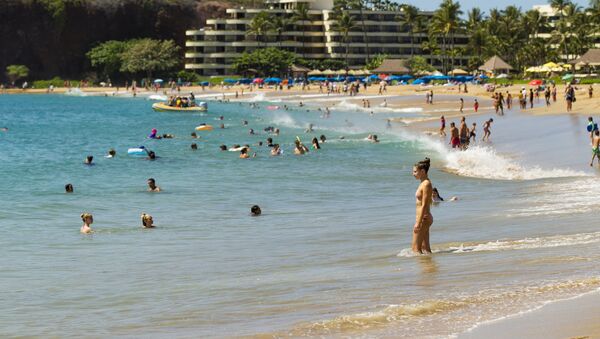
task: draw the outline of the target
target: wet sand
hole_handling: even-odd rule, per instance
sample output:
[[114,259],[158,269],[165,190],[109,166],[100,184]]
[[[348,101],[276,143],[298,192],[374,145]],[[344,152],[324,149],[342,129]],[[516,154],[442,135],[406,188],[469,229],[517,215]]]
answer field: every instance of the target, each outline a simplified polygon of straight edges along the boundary
[[459,339],[482,338],[527,338],[531,339],[568,338],[584,338],[588,339],[600,338],[600,290],[576,298],[549,303],[539,309],[508,317],[481,325],[458,336]]

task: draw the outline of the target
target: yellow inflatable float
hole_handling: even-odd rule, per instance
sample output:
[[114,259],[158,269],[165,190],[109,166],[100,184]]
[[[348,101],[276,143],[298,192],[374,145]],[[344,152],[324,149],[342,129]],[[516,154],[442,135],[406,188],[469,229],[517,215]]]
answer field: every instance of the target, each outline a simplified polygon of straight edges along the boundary
[[209,131],[213,130],[213,127],[211,125],[203,124],[198,126],[194,129],[197,131]]
[[169,106],[168,104],[164,103],[153,103],[152,107],[154,111],[163,112],[205,112],[207,111],[207,107],[206,103],[202,102],[200,102],[197,106],[187,107],[183,107]]

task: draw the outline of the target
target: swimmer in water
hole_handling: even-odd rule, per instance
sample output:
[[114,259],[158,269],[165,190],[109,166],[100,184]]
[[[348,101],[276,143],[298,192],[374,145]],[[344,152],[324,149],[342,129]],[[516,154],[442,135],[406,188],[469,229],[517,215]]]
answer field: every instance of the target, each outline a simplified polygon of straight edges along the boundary
[[276,136],[279,136],[280,132],[279,128],[275,128],[273,132]]
[[196,143],[192,143],[190,147],[191,147],[192,150],[197,150],[198,148]]
[[242,148],[240,152],[240,154],[239,158],[244,159],[246,159],[250,157],[248,154],[248,149],[246,148]]
[[440,196],[438,191],[437,188],[434,187],[432,191],[432,199],[433,203],[438,203],[444,201],[444,199]]
[[248,121],[244,120],[243,123],[244,126],[247,126],[248,125]]
[[224,145],[220,145],[220,150],[223,151],[227,151],[227,146],[223,144]]
[[83,224],[81,228],[80,227],[80,232],[84,234],[88,234],[94,232],[91,228],[91,224],[93,223],[93,218],[92,214],[85,212],[81,214],[81,218],[83,222]]
[[72,193],[74,192],[73,185],[69,183],[65,185],[65,192],[68,193]]
[[86,157],[86,161],[85,159],[84,164],[89,165],[89,166],[94,165],[93,162],[93,156],[89,155]]
[[8,132],[10,130],[6,127],[2,127],[1,126],[0,131],[4,132]]
[[142,226],[144,228],[155,228],[155,226],[153,223],[153,218],[151,215],[144,213],[143,212],[141,216]]
[[277,156],[281,155],[280,145],[278,144],[274,144],[272,149],[271,150],[271,155],[273,156]]
[[162,137],[158,135],[157,134],[157,130],[158,129],[154,128],[151,130],[151,134],[148,137],[148,138],[153,139],[159,139]]
[[249,134],[252,135],[256,134],[255,133],[253,129],[251,127],[249,130]]
[[312,140],[312,145],[313,149],[317,150],[321,148],[319,144],[319,142],[317,138],[315,136]]
[[[432,191],[432,202],[435,204],[445,201],[440,195],[437,189],[437,188],[434,187]],[[451,201],[457,201],[458,199],[458,197],[454,196],[448,200]]]
[[191,137],[195,139],[198,138],[197,134],[194,132],[192,132],[191,135]]
[[148,190],[150,192],[161,192],[161,188],[158,186],[157,186],[154,178],[150,178],[147,180]]
[[147,151],[148,156],[147,159],[148,160],[155,160],[157,158],[155,152],[153,151]]
[[257,205],[253,205],[251,208],[251,215],[253,216],[257,216],[261,215],[262,212],[259,206]]
[[294,154],[297,155],[303,155],[309,151],[308,148],[301,143],[299,139],[296,139],[295,142]]
[[273,140],[271,137],[268,137],[267,140],[267,146],[270,147],[274,147]]
[[313,124],[311,123],[309,123],[308,127],[305,131],[305,133],[309,133],[313,132]]
[[220,129],[225,129],[225,125],[223,123],[221,124],[220,125]]
[[115,150],[111,148],[108,152],[108,154],[104,157],[109,158],[114,158],[116,156],[116,152]]
[[415,194],[416,198],[416,219],[413,231],[412,248],[413,252],[422,254],[424,252],[431,253],[429,238],[429,231],[433,222],[433,218],[430,211],[430,206],[433,199],[432,184],[428,176],[428,171],[430,167],[430,158],[425,158],[424,160],[415,164],[413,168],[413,175],[420,183]]
[[325,135],[321,135],[320,138],[321,143],[325,143],[326,141],[326,137]]

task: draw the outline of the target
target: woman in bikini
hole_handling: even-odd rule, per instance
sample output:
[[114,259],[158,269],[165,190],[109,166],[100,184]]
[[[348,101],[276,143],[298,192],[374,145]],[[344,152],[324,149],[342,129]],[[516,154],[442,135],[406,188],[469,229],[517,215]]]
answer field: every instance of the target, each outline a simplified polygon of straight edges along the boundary
[[424,160],[415,164],[413,168],[413,175],[420,183],[415,195],[416,197],[416,221],[413,229],[412,250],[413,252],[422,254],[424,252],[431,253],[429,237],[429,231],[433,222],[433,218],[430,212],[430,208],[432,200],[432,184],[428,177],[428,172],[430,165],[430,158],[425,158]]

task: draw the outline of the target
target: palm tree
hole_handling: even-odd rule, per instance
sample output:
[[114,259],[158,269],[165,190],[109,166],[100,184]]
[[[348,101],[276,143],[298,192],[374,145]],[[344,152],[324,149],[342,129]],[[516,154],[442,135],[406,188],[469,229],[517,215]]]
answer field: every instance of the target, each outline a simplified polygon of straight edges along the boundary
[[287,26],[291,23],[290,20],[283,16],[276,16],[270,23],[270,28],[276,33],[280,49],[282,46],[282,35],[285,30],[286,30]]
[[354,17],[350,15],[347,11],[343,11],[337,19],[335,26],[336,31],[342,34],[345,45],[345,50],[346,72],[349,66],[348,60],[349,50],[349,33],[352,29],[356,27]]
[[549,3],[550,4],[552,8],[556,9],[562,19],[564,15],[564,11],[566,7],[572,4],[570,0],[550,0]]
[[365,4],[365,0],[348,0],[348,4],[349,8],[347,9],[358,10],[360,14],[360,16],[363,35],[363,40],[365,44],[366,52],[366,58],[365,63],[368,63],[370,58],[369,41],[367,36],[367,32],[366,28],[365,19],[363,11],[364,10],[366,6]]
[[[460,15],[463,13],[460,9],[460,4],[451,0],[444,0],[439,9],[435,11],[430,26],[430,31],[434,36],[438,35],[442,35],[442,51],[443,55],[442,64],[443,71],[447,73],[447,63],[445,59],[447,58],[446,50],[447,48],[454,49],[454,34],[460,29],[461,25]],[[450,66],[453,67],[455,58],[451,57],[451,62]]]
[[259,47],[261,47],[261,41],[263,41],[270,27],[270,24],[268,15],[266,12],[262,11],[255,16],[250,23],[246,32],[247,35],[254,35],[258,43]]
[[466,25],[466,27],[470,30],[472,30],[478,27],[482,24],[483,20],[483,14],[479,8],[477,7],[473,7],[468,13],[468,19]]
[[[294,13],[293,19],[296,23],[299,22],[303,26],[305,26],[306,21],[310,21],[310,19],[309,10],[307,5],[303,3],[299,3],[296,8],[296,9]],[[302,27],[302,53],[304,59],[306,54],[305,43],[305,27]]]
[[414,55],[414,34],[417,30],[419,25],[418,21],[422,20],[417,7],[410,5],[402,5],[400,9],[402,13],[398,18],[404,27],[406,27],[408,31],[410,36],[411,50],[411,57],[415,56]]

